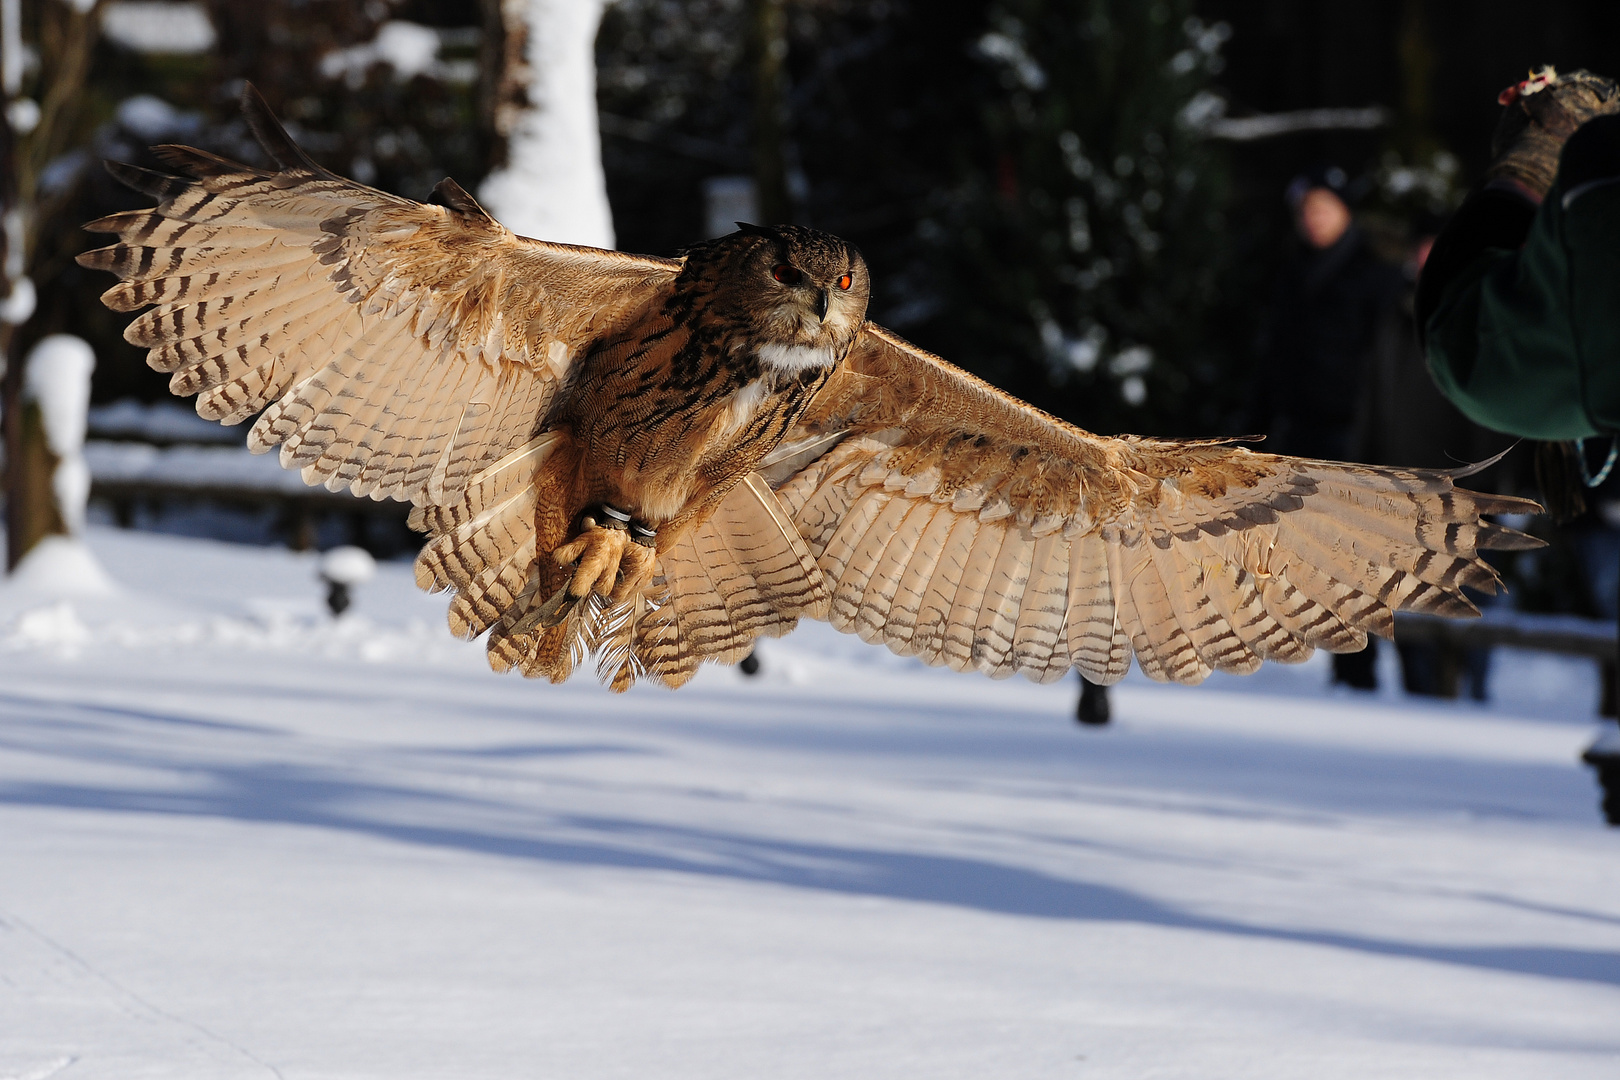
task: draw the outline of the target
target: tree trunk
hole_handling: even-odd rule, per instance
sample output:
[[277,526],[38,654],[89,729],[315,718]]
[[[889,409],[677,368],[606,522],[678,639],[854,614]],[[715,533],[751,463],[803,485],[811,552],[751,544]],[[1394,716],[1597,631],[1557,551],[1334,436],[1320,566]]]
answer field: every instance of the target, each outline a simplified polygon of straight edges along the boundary
[[13,569],[38,542],[48,536],[67,534],[68,530],[58,507],[52,481],[59,460],[47,444],[42,414],[37,403],[26,401],[14,415],[18,417],[15,453],[8,437],[7,546],[8,570]]
[[784,148],[786,134],[785,63],[787,51],[785,0],[750,0],[750,65],[754,83],[753,134],[753,167],[761,224],[785,223],[791,220],[792,214],[786,179]]
[[[58,158],[72,143],[106,0],[86,4],[49,4],[38,7],[35,31],[40,74],[30,92],[39,103],[38,118],[31,132],[19,132],[11,126],[9,107],[27,88],[16,65],[7,66],[0,94],[0,213],[10,226],[0,231],[0,299],[10,295],[15,284],[33,269],[30,237],[41,227],[44,208],[38,205],[37,179],[47,163]],[[12,569],[42,536],[67,532],[51,486],[57,460],[47,447],[39,407],[23,403],[24,360],[14,324],[0,322],[0,417],[5,447],[4,487],[8,570]],[[10,35],[20,35],[22,26],[11,25]]]
[[[31,529],[24,527],[33,517],[29,495],[33,485],[25,484],[25,463],[28,459],[21,406],[23,360],[9,356],[16,337],[14,324],[0,319],[0,430],[4,436],[4,494],[5,498],[7,570],[12,570],[32,543],[24,539]],[[20,75],[6,69],[5,92],[0,94],[0,215],[17,206],[18,158],[15,135],[7,108]],[[0,228],[0,269],[0,299],[10,298],[13,276],[8,269],[18,263],[20,253],[11,249],[16,230]],[[18,28],[6,26],[7,47]],[[0,56],[0,66],[14,60],[14,56]],[[10,55],[11,47],[2,50]],[[35,435],[42,437],[42,429]]]
[[522,112],[529,104],[528,92],[529,72],[526,57],[528,31],[525,0],[480,0],[483,31],[480,46],[480,127],[483,133],[486,173],[502,168],[509,164],[509,138]]
[[614,237],[603,172],[597,118],[594,43],[605,0],[498,0],[498,41],[489,54],[498,57],[499,69],[486,77],[486,105],[491,111],[493,151],[501,163],[483,180],[478,196],[493,215],[511,230],[537,239],[612,248]]

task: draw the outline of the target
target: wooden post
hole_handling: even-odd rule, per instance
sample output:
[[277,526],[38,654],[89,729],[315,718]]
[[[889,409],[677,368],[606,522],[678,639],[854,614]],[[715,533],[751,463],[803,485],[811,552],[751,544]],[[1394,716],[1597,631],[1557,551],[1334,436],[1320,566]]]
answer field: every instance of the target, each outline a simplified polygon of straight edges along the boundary
[[[1606,661],[1601,668],[1602,685],[1600,715],[1607,717],[1620,717],[1620,641],[1617,641],[1617,651],[1615,660]],[[1617,625],[1617,634],[1620,634],[1620,625]]]

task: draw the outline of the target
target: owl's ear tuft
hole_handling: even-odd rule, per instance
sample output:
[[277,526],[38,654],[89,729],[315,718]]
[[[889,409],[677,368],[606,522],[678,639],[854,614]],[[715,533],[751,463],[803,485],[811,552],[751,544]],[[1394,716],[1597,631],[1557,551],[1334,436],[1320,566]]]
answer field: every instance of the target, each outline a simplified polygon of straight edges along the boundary
[[767,226],[762,226],[740,221],[733,222],[737,227],[739,232],[745,235],[757,236],[780,240],[782,235],[774,228]]

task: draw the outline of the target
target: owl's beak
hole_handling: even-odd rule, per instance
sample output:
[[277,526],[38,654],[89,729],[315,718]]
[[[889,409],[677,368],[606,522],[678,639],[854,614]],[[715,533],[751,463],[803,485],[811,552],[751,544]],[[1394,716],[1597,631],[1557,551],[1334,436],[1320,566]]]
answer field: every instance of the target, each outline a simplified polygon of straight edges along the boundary
[[817,295],[817,309],[818,317],[824,322],[830,309],[830,294],[828,289],[820,289]]

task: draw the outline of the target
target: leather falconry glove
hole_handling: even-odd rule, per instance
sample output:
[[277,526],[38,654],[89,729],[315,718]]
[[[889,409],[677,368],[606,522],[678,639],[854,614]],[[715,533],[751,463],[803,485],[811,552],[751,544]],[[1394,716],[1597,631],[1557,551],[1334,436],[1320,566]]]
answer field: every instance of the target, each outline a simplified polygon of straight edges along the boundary
[[1507,181],[1538,201],[1546,195],[1558,172],[1560,155],[1565,142],[1576,129],[1594,117],[1620,112],[1620,87],[1615,81],[1581,69],[1562,76],[1549,65],[1501,93],[1498,100],[1505,108],[1492,138],[1493,161],[1486,173],[1487,182]]

